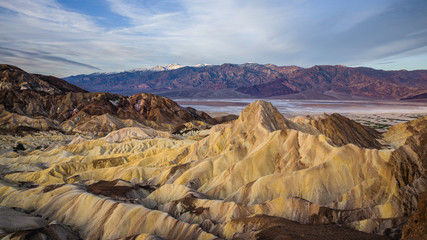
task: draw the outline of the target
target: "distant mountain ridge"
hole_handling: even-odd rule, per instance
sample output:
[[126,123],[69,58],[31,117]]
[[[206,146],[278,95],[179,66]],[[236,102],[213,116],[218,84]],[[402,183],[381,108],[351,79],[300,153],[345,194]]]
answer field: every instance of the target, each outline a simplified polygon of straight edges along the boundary
[[[342,96],[355,96],[381,98],[391,98],[396,99],[409,98],[427,93],[427,70],[408,71],[404,70],[396,71],[386,71],[363,67],[348,67],[340,65],[333,66],[329,65],[315,66],[308,68],[303,68],[295,66],[279,66],[268,64],[245,63],[247,64],[229,64],[192,66],[169,65],[162,67],[155,67],[156,70],[134,70],[117,73],[80,75],[63,78],[71,83],[90,91],[106,91],[128,95],[140,92],[147,92],[159,94],[164,96],[185,97],[190,97],[201,91],[217,92],[212,96],[237,97],[289,97],[300,98],[306,91],[318,93],[308,95],[314,98],[323,94],[327,95],[332,92]],[[234,90],[225,94],[217,94],[226,90]],[[209,98],[209,93],[203,95]]]
[[[123,71],[119,72],[96,72],[88,75],[101,75],[116,74],[126,72],[156,72],[172,70],[178,69],[184,67],[203,67],[211,65],[209,64],[200,64],[189,66],[182,65],[175,63],[174,64],[160,65],[149,68],[137,68]],[[76,75],[79,76],[81,75]]]

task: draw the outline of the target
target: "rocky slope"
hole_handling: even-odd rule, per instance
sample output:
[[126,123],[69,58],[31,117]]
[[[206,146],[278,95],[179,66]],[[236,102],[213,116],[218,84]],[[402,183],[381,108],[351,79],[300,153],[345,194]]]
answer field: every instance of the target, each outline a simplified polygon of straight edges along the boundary
[[34,74],[30,74],[14,66],[5,64],[0,64],[0,78],[1,76],[0,89],[2,91],[14,91],[29,92],[27,91],[37,92],[40,94],[65,94],[68,92],[81,92],[83,93],[88,92],[63,80],[52,76],[47,76]]
[[427,192],[426,192],[419,194],[418,203],[418,210],[416,214],[415,214],[409,219],[408,224],[404,226],[403,231],[402,239],[426,239],[427,237]]
[[79,240],[80,238],[78,234],[74,232],[67,226],[54,222],[49,222],[45,219],[41,217],[35,216],[30,215],[23,212],[4,207],[0,207],[0,236],[3,239],[58,239]]
[[374,148],[381,149],[381,144],[377,139],[381,137],[380,133],[375,130],[371,128],[365,127],[351,120],[336,113],[330,115],[324,114],[323,118],[321,118],[311,121],[310,124],[317,128],[321,133],[325,135],[331,139],[333,143],[339,146],[345,145],[351,143],[363,148]]
[[[319,97],[336,98],[340,96],[357,96],[383,98],[423,98],[427,92],[427,70],[409,71],[385,71],[362,67],[354,68],[339,65],[335,66],[316,66],[309,68],[304,68],[293,66],[277,66],[269,64],[264,65],[249,63],[240,65],[234,64],[212,65],[201,67],[183,67],[178,69],[161,71],[135,71],[107,74],[78,75],[65,78],[67,81],[91,91],[109,91],[129,95],[139,92],[145,92],[160,93],[165,96],[186,97],[197,96],[199,92],[204,92],[207,88],[212,92],[220,92],[216,94],[210,94],[214,97],[221,94],[226,88],[235,92],[223,97],[270,97],[279,96],[283,98],[290,97],[294,98],[296,93],[315,92],[306,96],[313,98]],[[332,92],[340,94],[330,94]]]
[[188,122],[197,121],[198,125],[207,128],[219,122],[205,113],[189,108],[183,108],[173,101],[169,99],[154,95],[141,93],[128,97],[107,93],[89,93],[56,77],[29,74],[16,67],[8,65],[0,65],[0,72],[1,79],[0,88],[0,129],[11,132],[18,132],[24,130],[55,130],[67,133],[79,133],[99,135],[104,135],[124,127],[139,127],[148,126],[156,129],[171,130],[178,126]]
[[[44,150],[8,152],[0,156],[0,164],[8,167],[0,184],[0,206],[21,209],[35,216],[67,226],[85,239],[273,239],[277,237],[284,239],[376,239],[399,238],[403,227],[416,212],[421,216],[424,212],[418,208],[417,196],[427,190],[427,130],[427,117],[394,126],[381,140],[379,134],[338,115],[307,118],[286,119],[268,102],[256,101],[245,108],[237,120],[229,123],[216,125],[208,130],[199,131],[186,138],[147,128],[120,129],[102,138],[86,138],[78,137],[68,144],[59,144]],[[413,234],[423,234],[418,226]],[[407,228],[413,227],[411,220]]]

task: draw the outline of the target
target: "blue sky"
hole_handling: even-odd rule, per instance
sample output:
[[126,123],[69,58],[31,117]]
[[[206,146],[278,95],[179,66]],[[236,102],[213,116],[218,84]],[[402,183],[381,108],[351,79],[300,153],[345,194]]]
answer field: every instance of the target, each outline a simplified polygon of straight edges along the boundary
[[423,0],[321,0],[209,0],[179,0],[175,1],[147,0],[0,0],[0,62],[16,65],[30,72],[55,75],[61,77],[83,73],[120,71],[130,69],[177,63],[184,65],[258,62],[262,64],[291,65],[310,67],[314,65],[339,64],[350,66],[366,66],[385,70],[402,69],[427,69],[427,1]]

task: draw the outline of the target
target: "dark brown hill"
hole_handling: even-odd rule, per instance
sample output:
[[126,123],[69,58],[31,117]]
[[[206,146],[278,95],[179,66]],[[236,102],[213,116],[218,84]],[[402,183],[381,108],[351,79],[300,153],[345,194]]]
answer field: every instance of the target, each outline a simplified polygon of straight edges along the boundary
[[332,141],[332,142],[338,146],[341,146],[347,144],[354,144],[362,148],[366,148],[379,149],[383,146],[376,140],[381,138],[381,134],[374,129],[367,127],[363,126],[360,124],[339,114],[335,113],[330,115],[324,114],[323,118],[318,120],[314,120],[310,123],[316,128],[323,134],[329,137]]
[[427,237],[427,192],[425,192],[418,195],[418,210],[416,214],[415,214],[409,219],[408,224],[403,227],[403,230],[402,239],[412,239],[410,240],[426,239]]
[[0,90],[0,129],[8,131],[15,131],[22,129],[47,130],[51,129],[60,130],[71,133],[75,131],[79,132],[79,128],[85,127],[85,131],[91,131],[95,134],[99,132],[106,133],[110,130],[128,126],[149,126],[157,129],[172,130],[178,125],[194,121],[201,121],[208,125],[219,122],[205,113],[182,107],[172,100],[157,95],[142,93],[129,97],[108,93],[89,93],[82,89],[55,77],[30,74],[16,67],[8,65],[1,65],[0,72],[1,79]]
[[36,74],[30,74],[15,66],[4,64],[0,64],[0,74],[1,80],[0,85],[0,89],[3,90],[8,89],[6,90],[20,91],[18,92],[29,91],[36,92],[40,94],[48,94],[52,95],[57,94],[65,94],[68,92],[88,92],[83,89],[69,83],[59,78],[51,76],[47,76]]
[[59,78],[53,76],[49,76],[37,74],[32,74],[32,75],[37,77],[43,81],[44,81],[53,86],[59,89],[64,92],[80,92],[84,93],[89,92],[68,82]]

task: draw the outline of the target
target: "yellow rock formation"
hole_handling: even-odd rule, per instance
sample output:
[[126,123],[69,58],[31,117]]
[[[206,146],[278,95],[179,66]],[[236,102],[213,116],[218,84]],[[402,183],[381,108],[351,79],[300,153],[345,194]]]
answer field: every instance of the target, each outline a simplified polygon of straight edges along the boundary
[[[310,224],[324,224],[337,223],[354,229],[377,234],[394,234],[417,208],[416,195],[427,190],[425,141],[426,135],[427,117],[390,128],[382,142],[389,145],[381,149],[363,148],[353,144],[336,144],[310,123],[314,119],[297,118],[293,121],[286,119],[269,102],[257,101],[245,107],[238,119],[231,123],[214,126],[196,138],[185,138],[143,127],[124,128],[97,139],[76,138],[69,144],[50,149],[0,157],[0,164],[8,167],[4,182],[0,182],[0,206],[19,208],[37,213],[44,218],[68,225],[82,237],[89,239],[115,239],[133,236],[137,239],[199,239],[230,238],[238,236],[254,237],[257,232],[242,226],[242,219],[250,219],[254,229],[268,226],[261,216],[273,216]],[[124,194],[123,200],[109,195],[109,187],[111,192],[143,189],[140,194]],[[377,141],[371,135],[362,136],[364,143]],[[349,143],[358,139],[346,139],[345,128],[339,139]],[[35,184],[35,188],[20,188],[24,182]],[[106,183],[91,185],[98,182],[120,180],[110,185]]]

